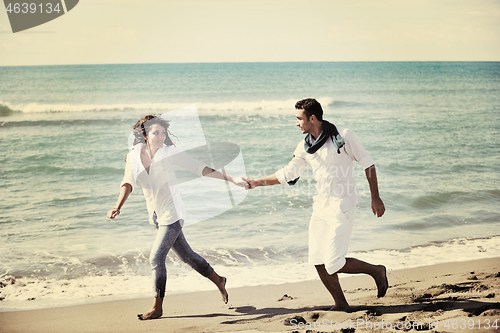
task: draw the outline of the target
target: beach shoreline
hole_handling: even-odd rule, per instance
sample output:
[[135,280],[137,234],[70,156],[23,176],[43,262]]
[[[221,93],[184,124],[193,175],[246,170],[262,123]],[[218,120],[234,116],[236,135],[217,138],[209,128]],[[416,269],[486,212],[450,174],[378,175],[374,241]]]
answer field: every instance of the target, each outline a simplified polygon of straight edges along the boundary
[[327,311],[333,304],[331,297],[319,280],[271,285],[231,288],[228,276],[229,304],[224,306],[217,290],[170,295],[165,298],[164,314],[161,319],[144,322],[138,321],[135,314],[147,311],[151,305],[152,299],[138,299],[106,302],[36,310],[0,312],[0,332],[136,332],[140,331],[159,332],[273,332],[331,332],[354,328],[358,332],[377,330],[388,332],[408,331],[420,329],[433,331],[492,332],[496,330],[492,325],[496,322],[500,327],[500,257],[463,262],[454,262],[387,272],[390,286],[385,297],[376,298],[376,287],[371,277],[363,275],[341,278],[341,283],[351,307],[351,312],[337,312]]
[[[239,146],[244,162],[224,164],[224,173],[255,178],[275,172],[287,164],[303,135],[295,125],[295,101],[309,96],[318,99],[324,110],[324,119],[354,132],[375,162],[381,197],[388,209],[381,220],[373,216],[366,174],[356,163],[353,171],[363,202],[357,207],[355,224],[349,243],[349,255],[370,263],[384,263],[395,277],[396,270],[448,262],[500,257],[500,222],[497,151],[498,95],[495,90],[500,62],[443,62],[436,63],[398,62],[350,62],[150,64],[3,67],[0,82],[2,177],[0,295],[0,329],[13,331],[68,330],[106,331],[107,324],[118,326],[134,321],[122,330],[136,331],[151,323],[136,323],[136,314],[150,309],[151,274],[150,253],[156,230],[149,224],[143,194],[132,194],[116,220],[108,220],[105,213],[115,204],[128,150],[128,138],[137,119],[149,113],[161,114],[172,121],[170,129],[179,148],[187,151],[216,142],[227,142]],[[167,256],[168,282],[164,330],[209,331],[253,329],[283,331],[282,316],[300,314],[302,309],[331,306],[333,302],[308,262],[308,225],[317,184],[311,169],[307,169],[295,186],[262,187],[238,193],[219,181],[220,188],[190,180],[182,192],[184,204],[193,214],[225,211],[208,220],[183,229],[190,246],[228,280],[232,310],[222,305],[216,288],[174,255]],[[374,290],[363,291],[350,277],[341,281],[351,304],[398,304],[400,298],[375,299]],[[190,121],[171,113],[194,103],[199,115]],[[212,297],[197,306],[204,293],[180,294],[210,289]],[[405,311],[382,307],[380,319],[395,319],[383,311]],[[222,192],[227,199],[216,205],[213,199]],[[481,129],[481,141],[470,137],[475,129]],[[460,292],[453,296],[448,289],[442,297],[465,297]],[[39,320],[33,329],[25,318]],[[366,277],[366,288],[375,288],[371,279]],[[122,302],[109,302],[143,297],[147,299]],[[311,284],[280,284],[314,280]],[[328,313],[319,312],[318,319],[328,319]],[[278,302],[286,294],[294,298]],[[351,318],[364,318],[361,312]],[[266,326],[258,324],[265,316]]]

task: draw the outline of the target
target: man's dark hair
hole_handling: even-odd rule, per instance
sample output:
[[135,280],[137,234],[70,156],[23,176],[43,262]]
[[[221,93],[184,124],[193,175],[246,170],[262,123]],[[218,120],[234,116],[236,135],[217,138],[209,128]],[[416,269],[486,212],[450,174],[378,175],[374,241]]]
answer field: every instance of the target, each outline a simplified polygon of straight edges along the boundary
[[312,115],[316,116],[317,120],[322,121],[323,112],[322,108],[320,104],[316,99],[309,98],[298,101],[295,105],[295,108],[299,110],[304,110],[308,121]]

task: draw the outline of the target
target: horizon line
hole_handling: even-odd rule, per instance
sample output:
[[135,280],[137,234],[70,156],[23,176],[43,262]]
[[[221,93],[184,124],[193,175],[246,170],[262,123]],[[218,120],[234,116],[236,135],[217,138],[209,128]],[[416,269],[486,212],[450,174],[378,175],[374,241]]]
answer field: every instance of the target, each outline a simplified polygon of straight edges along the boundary
[[341,60],[337,61],[250,61],[206,62],[165,62],[125,63],[103,63],[59,64],[49,64],[27,65],[0,65],[0,68],[5,67],[40,67],[47,66],[45,67],[54,66],[92,66],[115,65],[161,65],[202,64],[251,64],[296,63],[498,63],[500,60],[473,60],[475,61],[467,60],[382,60],[370,61],[366,60],[360,61],[348,61]]

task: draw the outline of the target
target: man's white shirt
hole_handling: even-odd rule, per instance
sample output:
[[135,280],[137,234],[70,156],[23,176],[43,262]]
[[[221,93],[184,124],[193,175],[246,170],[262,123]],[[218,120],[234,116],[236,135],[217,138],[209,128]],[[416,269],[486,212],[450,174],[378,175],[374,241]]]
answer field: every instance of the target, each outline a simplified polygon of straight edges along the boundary
[[314,197],[313,214],[318,213],[327,208],[346,212],[361,202],[361,198],[356,187],[353,161],[358,162],[364,170],[375,164],[373,160],[351,130],[338,128],[339,132],[346,143],[340,150],[340,155],[329,137],[326,143],[313,154],[307,153],[304,147],[304,141],[300,142],[294,152],[294,156],[288,165],[276,172],[276,177],[281,184],[288,184],[300,176],[306,169],[309,164],[312,168],[316,182],[317,195]]

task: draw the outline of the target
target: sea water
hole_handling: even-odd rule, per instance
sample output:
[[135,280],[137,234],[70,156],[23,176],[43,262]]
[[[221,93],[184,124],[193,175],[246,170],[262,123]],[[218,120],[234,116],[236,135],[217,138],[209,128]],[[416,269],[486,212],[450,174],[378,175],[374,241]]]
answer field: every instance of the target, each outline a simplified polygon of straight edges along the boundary
[[[303,136],[295,124],[295,101],[312,96],[322,103],[327,121],[354,131],[376,163],[380,193],[386,207],[385,216],[376,219],[371,212],[369,188],[362,169],[356,165],[356,181],[364,202],[358,208],[348,255],[385,265],[391,270],[439,263],[500,256],[500,140],[500,63],[427,62],[423,63],[259,63],[155,64],[0,67],[0,310],[7,311],[151,296],[149,255],[156,229],[149,224],[145,201],[140,189],[134,191],[115,220],[106,219],[106,212],[115,206],[128,152],[128,137],[135,122],[147,113],[164,114],[193,104],[197,108],[205,142],[230,142],[240,147],[246,175],[253,178],[271,174],[288,163]],[[307,231],[316,184],[309,169],[295,186],[262,187],[249,191],[241,203],[217,216],[183,228],[191,247],[209,261],[218,273],[228,277],[228,288],[316,279],[315,269],[307,263]],[[167,294],[215,289],[213,285],[171,254],[167,257]],[[186,130],[172,122],[171,131],[181,143],[189,139]],[[209,210],[212,204],[202,188],[198,208]]]

